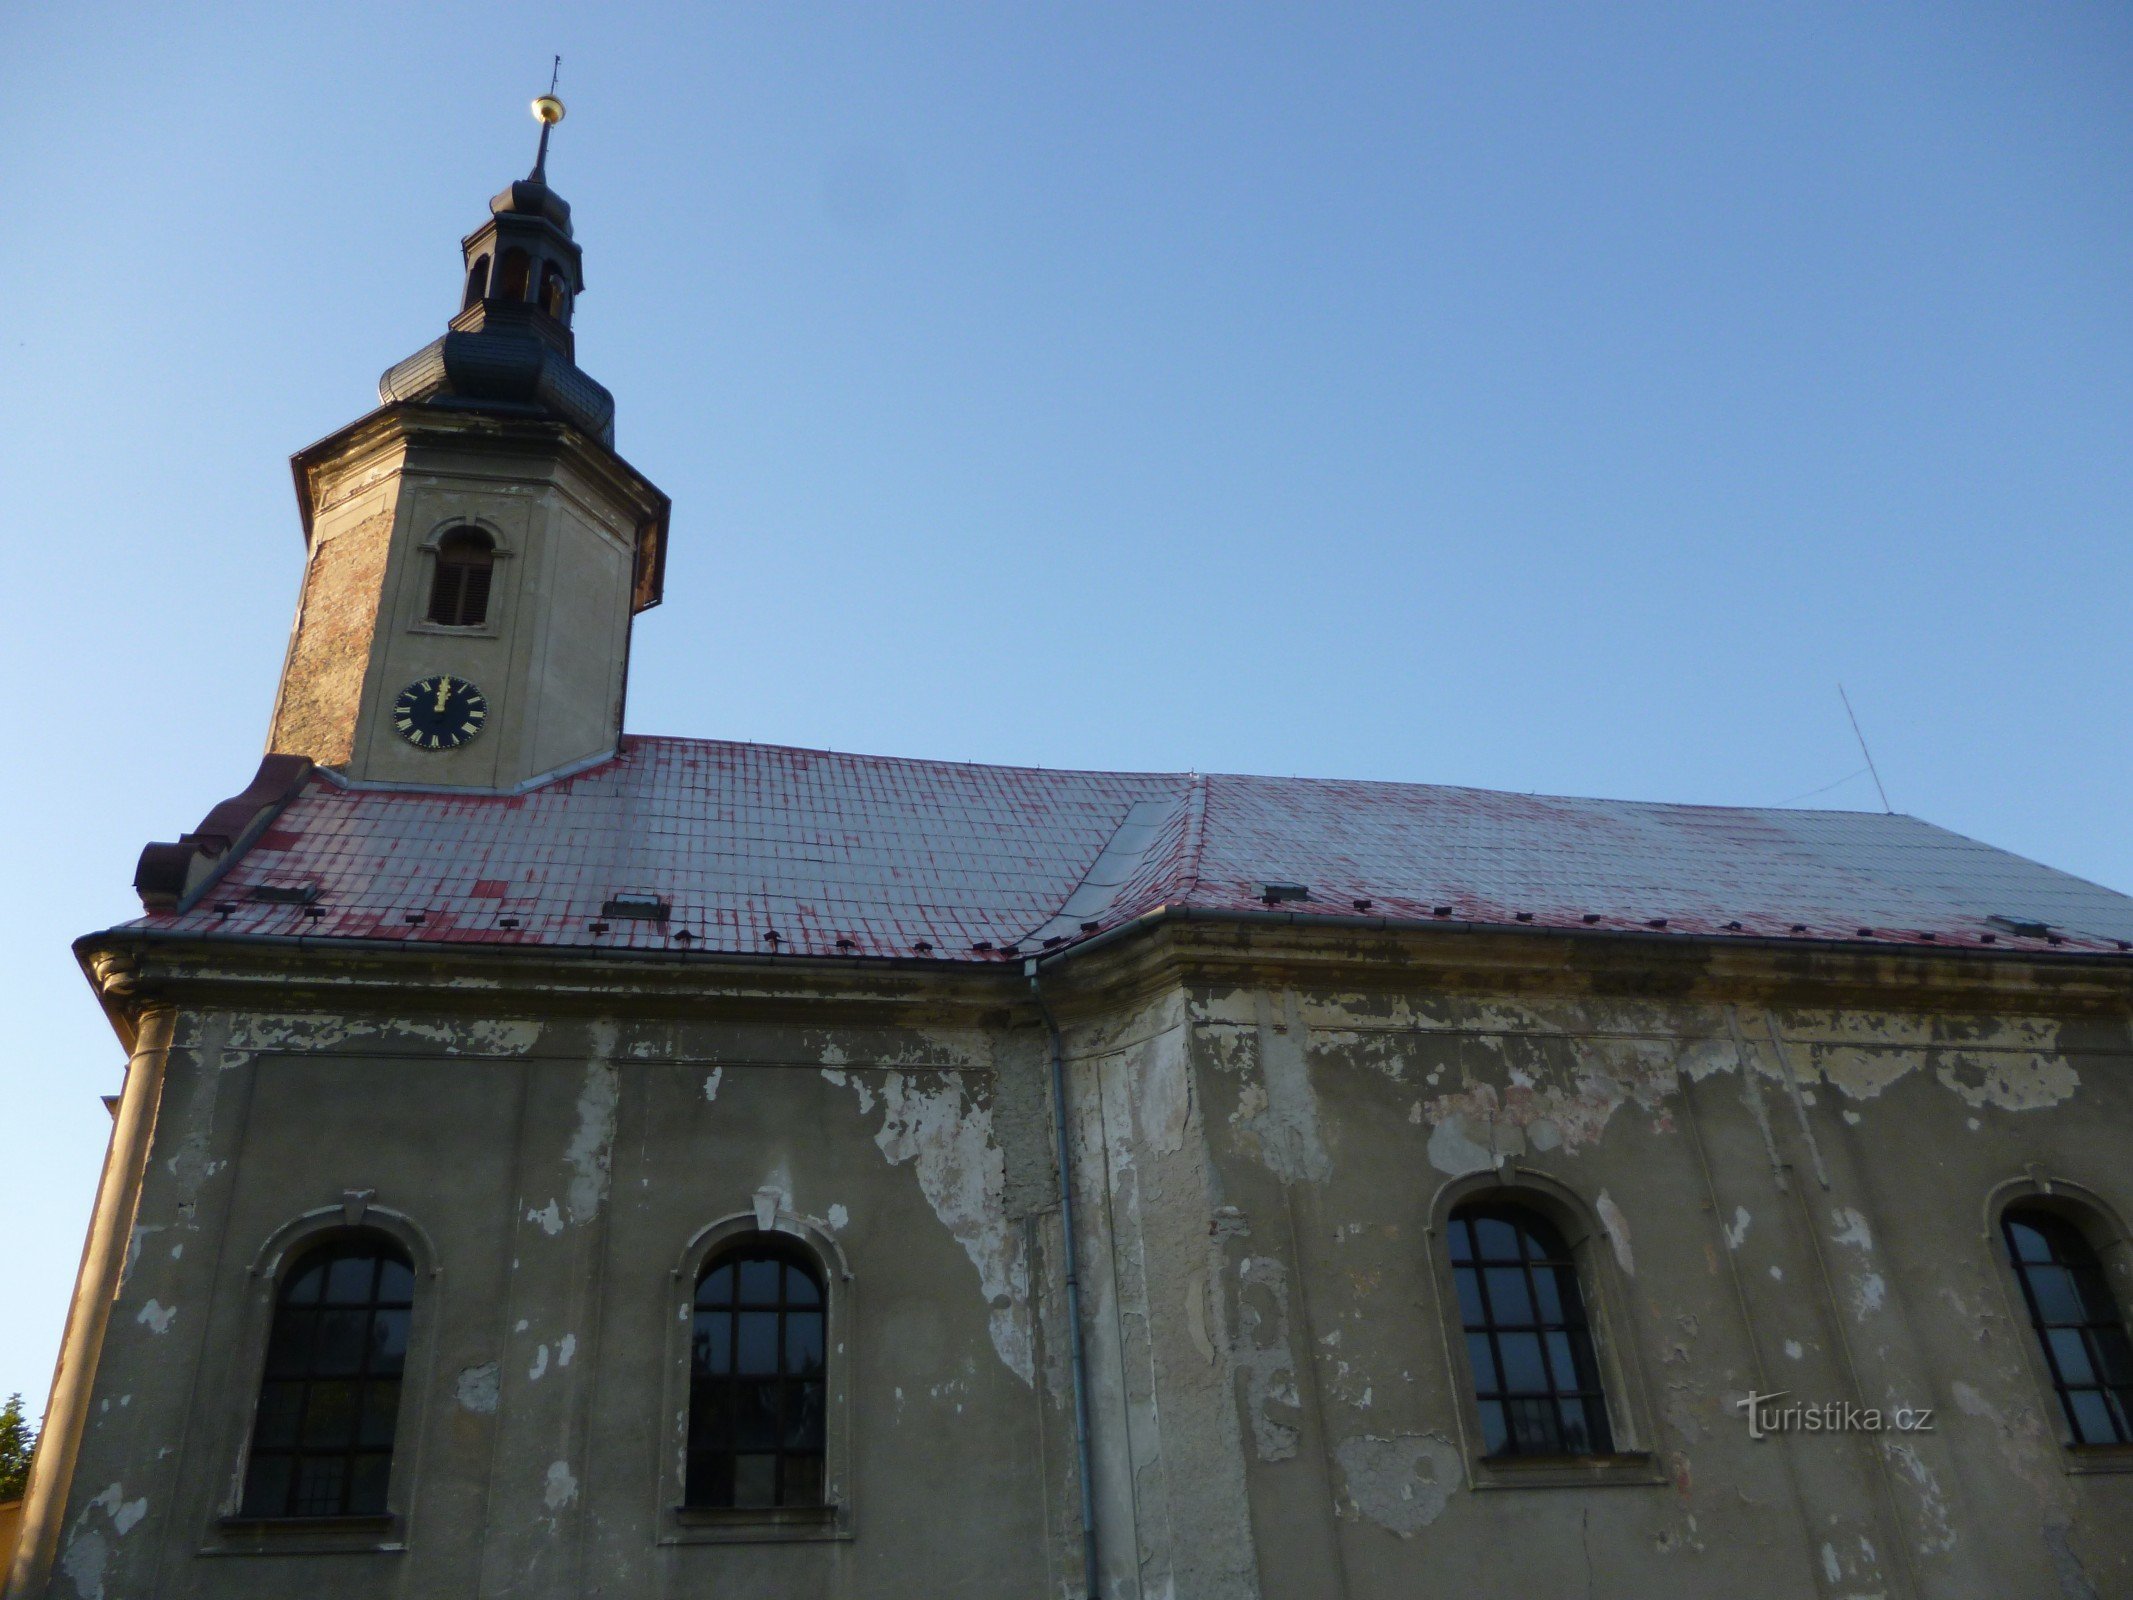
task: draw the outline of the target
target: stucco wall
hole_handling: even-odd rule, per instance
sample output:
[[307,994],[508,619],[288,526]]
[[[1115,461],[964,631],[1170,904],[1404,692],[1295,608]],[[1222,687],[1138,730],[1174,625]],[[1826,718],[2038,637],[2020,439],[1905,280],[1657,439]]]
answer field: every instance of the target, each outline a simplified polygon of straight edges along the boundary
[[[1063,1395],[1037,1385],[1045,1352],[1031,1317],[1032,1203],[1051,1192],[1038,1083],[1001,1084],[991,1039],[979,1032],[841,1034],[516,1020],[367,1023],[293,1016],[189,1016],[174,1054],[130,1267],[102,1364],[52,1590],[59,1595],[202,1594],[469,1594],[704,1593],[737,1595],[943,1593],[925,1574],[970,1572],[973,1593],[1038,1593],[1050,1588],[1043,1452],[1060,1437]],[[852,1274],[833,1288],[833,1357],[855,1397],[846,1458],[834,1464],[851,1538],[730,1545],[667,1542],[674,1485],[661,1471],[680,1446],[674,1315],[687,1290],[675,1276],[690,1242],[710,1223],[763,1207],[832,1243]],[[427,1241],[393,1494],[397,1529],[341,1542],[403,1544],[399,1552],[325,1553],[218,1527],[237,1483],[277,1237],[294,1221],[366,1189],[367,1220],[404,1219]]]
[[[1084,1066],[1082,1105],[1121,1138],[1107,1162],[1112,1197],[1147,1221],[1155,1170],[1202,1230],[1204,1258],[1124,1293],[1123,1323],[1147,1319],[1158,1370],[1224,1373],[1239,1411],[1258,1587],[1266,1595],[1636,1595],[2111,1595],[2133,1586],[2133,1484],[2107,1452],[2070,1453],[1992,1228],[2011,1187],[2084,1185],[2113,1228],[2133,1204],[2126,1150],[2133,1109],[2123,1024],[1631,1002],[1366,995],[1223,987],[1180,997],[1191,1072],[1145,1053],[1129,1095]],[[1585,1279],[1597,1306],[1620,1447],[1646,1457],[1568,1485],[1502,1484],[1479,1462],[1439,1228],[1449,1199],[1515,1185],[1586,1218]],[[1751,1391],[1880,1408],[1932,1407],[1932,1432],[1750,1437],[1739,1402]],[[1215,1551],[1179,1540],[1207,1581],[1179,1593],[1248,1594],[1243,1576],[1214,1576]],[[1203,1138],[1209,1158],[1185,1195],[1168,1184]],[[2113,1277],[2122,1302],[2133,1298],[2121,1250]],[[1094,1027],[1083,1053],[1107,1055]]]
[[[2133,1589],[2133,1482],[2121,1457],[2068,1451],[1992,1229],[2008,1196],[2050,1188],[2115,1222],[2133,1211],[2131,1057],[2124,1017],[2035,1006],[1832,1008],[1686,993],[1669,998],[1216,979],[1183,966],[1062,983],[1104,1595],[1121,1600],[1456,1595],[2102,1597]],[[391,1011],[189,1010],[172,1053],[134,1240],[62,1529],[53,1595],[619,1594],[1078,1595],[1082,1586],[1045,1029],[1004,973],[992,1007],[935,1005],[929,976],[855,1004],[727,999],[601,1009],[575,990],[528,1016],[537,978],[477,1014],[466,975]],[[831,1309],[847,1431],[832,1453],[845,1537],[737,1544],[694,1543],[673,1517],[687,1251],[706,1227],[739,1215],[798,1231],[850,1271]],[[339,1554],[219,1522],[237,1485],[277,1250],[352,1204],[410,1229],[424,1277],[393,1489],[397,1524]],[[1575,1474],[1519,1472],[1480,1459],[1438,1230],[1453,1201],[1509,1183],[1565,1218],[1598,1325],[1619,1455]],[[1751,1391],[1934,1413],[1931,1432],[1750,1437],[1737,1403]],[[2133,1301],[2123,1246],[2110,1255],[2121,1301]],[[933,1021],[862,1020],[910,1004]]]

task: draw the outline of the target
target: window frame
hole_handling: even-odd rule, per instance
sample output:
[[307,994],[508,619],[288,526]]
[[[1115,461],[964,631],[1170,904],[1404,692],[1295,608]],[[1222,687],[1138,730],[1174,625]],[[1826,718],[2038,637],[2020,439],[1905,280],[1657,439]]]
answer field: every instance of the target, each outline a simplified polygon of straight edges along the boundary
[[[201,1393],[228,1413],[223,1450],[224,1475],[199,1552],[204,1555],[288,1554],[293,1551],[402,1553],[410,1543],[425,1424],[434,1389],[443,1274],[429,1236],[411,1217],[373,1203],[370,1191],[351,1191],[341,1204],[303,1212],[270,1235],[246,1269],[242,1327],[220,1384],[202,1384]],[[314,1517],[258,1517],[242,1511],[273,1320],[286,1273],[310,1250],[339,1236],[379,1234],[404,1253],[415,1275],[384,1512]]]
[[2120,1323],[2133,1338],[2133,1241],[2117,1209],[2091,1187],[2031,1168],[2026,1176],[1997,1185],[1986,1202],[1982,1244],[1995,1265],[2005,1316],[2018,1333],[2025,1367],[2036,1390],[2036,1402],[2059,1449],[2062,1469],[2070,1474],[2133,1472],[2133,1443],[2077,1443],[2030,1310],[2028,1297],[2006,1241],[2005,1224],[2009,1211],[2029,1209],[2050,1214],[2075,1229],[2095,1255],[2115,1301]]
[[[847,1256],[826,1223],[787,1211],[766,1200],[754,1208],[720,1217],[697,1232],[670,1273],[665,1408],[668,1425],[658,1433],[658,1542],[662,1544],[791,1542],[850,1539],[853,1535],[851,1375],[857,1346],[856,1288]],[[781,1248],[802,1250],[812,1261],[822,1285],[824,1306],[825,1414],[824,1502],[816,1507],[704,1507],[685,1504],[693,1331],[697,1288],[708,1262],[758,1234],[775,1236]]]
[[[518,555],[513,543],[496,523],[482,516],[457,514],[439,518],[415,549],[413,594],[404,602],[410,615],[405,631],[467,639],[500,638],[509,626],[512,587],[506,580],[506,565]],[[429,614],[437,579],[437,568],[444,538],[463,528],[483,534],[490,540],[492,565],[486,615],[483,623],[468,625],[441,624],[430,620]]]
[[[1470,1489],[1487,1489],[1665,1485],[1670,1481],[1650,1443],[1655,1438],[1642,1359],[1622,1310],[1629,1302],[1611,1246],[1582,1199],[1555,1179],[1529,1168],[1510,1165],[1452,1180],[1441,1187],[1431,1208],[1425,1241],[1430,1256],[1428,1276],[1439,1329],[1445,1371]],[[1470,1205],[1519,1207],[1546,1222],[1557,1234],[1576,1273],[1612,1445],[1608,1452],[1581,1456],[1487,1454],[1475,1375],[1469,1360],[1450,1250],[1452,1212]]]

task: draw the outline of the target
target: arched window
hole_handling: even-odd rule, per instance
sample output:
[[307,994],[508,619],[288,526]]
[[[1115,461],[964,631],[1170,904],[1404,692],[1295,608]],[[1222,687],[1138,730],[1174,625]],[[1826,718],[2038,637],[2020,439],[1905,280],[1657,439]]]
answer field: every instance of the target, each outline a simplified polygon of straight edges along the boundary
[[513,248],[505,252],[501,259],[498,285],[494,292],[496,297],[521,302],[529,296],[530,262],[526,251],[520,248]]
[[773,1236],[757,1234],[709,1261],[695,1289],[684,1502],[689,1507],[817,1506],[823,1504],[826,1439],[825,1301],[821,1271],[803,1248]]
[[541,304],[544,311],[552,318],[560,322],[567,321],[568,297],[568,286],[562,269],[552,261],[544,266],[541,289]]
[[1448,1221],[1450,1256],[1482,1427],[1484,1452],[1488,1456],[1608,1455],[1614,1448],[1593,1342],[1574,1262],[1558,1231],[1538,1213],[1521,1206],[1492,1202],[1459,1207]]
[[493,541],[478,529],[461,527],[445,533],[438,544],[427,620],[447,626],[478,626],[486,621],[495,556]]
[[486,254],[477,258],[469,269],[462,310],[471,308],[483,298],[486,290],[490,263],[490,259]]
[[277,1294],[241,1505],[244,1517],[276,1518],[384,1514],[413,1297],[414,1275],[406,1254],[392,1241],[373,1232],[339,1234],[302,1254],[288,1270]]
[[2003,1235],[2054,1385],[2076,1444],[2121,1444],[2133,1442],[2133,1353],[2122,1317],[2096,1253],[2079,1228],[2063,1216],[2035,1205],[2010,1208],[2002,1217]]

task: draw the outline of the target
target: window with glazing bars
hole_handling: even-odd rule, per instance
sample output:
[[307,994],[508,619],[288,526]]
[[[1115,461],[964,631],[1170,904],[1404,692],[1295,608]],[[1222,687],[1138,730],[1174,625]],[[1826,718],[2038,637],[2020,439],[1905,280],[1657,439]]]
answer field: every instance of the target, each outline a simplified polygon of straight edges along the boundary
[[444,535],[438,543],[428,621],[449,626],[476,626],[485,622],[495,558],[493,545],[487,535],[475,529],[459,528]]
[[698,1282],[694,1305],[685,1502],[690,1507],[813,1506],[823,1504],[825,1476],[825,1300],[820,1272],[802,1250],[769,1240],[758,1239],[713,1259]]
[[1450,1254],[1487,1456],[1611,1454],[1613,1443],[1593,1344],[1574,1263],[1558,1232],[1544,1218],[1522,1207],[1493,1204],[1459,1208],[1449,1220]]
[[2079,1229],[2064,1217],[2033,1207],[2005,1212],[2002,1230],[2030,1315],[2075,1444],[2122,1444],[2133,1440],[2133,1354],[2122,1317],[2097,1255]]
[[386,1500],[415,1282],[410,1262],[395,1244],[374,1234],[337,1237],[304,1253],[286,1273],[276,1298],[240,1513],[249,1517],[276,1518],[383,1514]]

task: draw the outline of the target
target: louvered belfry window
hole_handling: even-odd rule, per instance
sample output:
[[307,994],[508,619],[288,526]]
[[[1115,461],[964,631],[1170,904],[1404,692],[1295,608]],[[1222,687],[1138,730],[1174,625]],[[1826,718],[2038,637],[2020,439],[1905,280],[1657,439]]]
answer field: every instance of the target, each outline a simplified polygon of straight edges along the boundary
[[410,1261],[397,1245],[375,1232],[338,1236],[302,1255],[284,1277],[277,1298],[252,1438],[241,1510],[244,1516],[270,1519],[384,1514],[415,1284]]
[[1450,1255],[1487,1455],[1605,1456],[1614,1449],[1593,1342],[1574,1262],[1559,1233],[1539,1214],[1520,1206],[1493,1203],[1459,1208],[1449,1220]]
[[816,1507],[824,1503],[826,1430],[826,1306],[821,1274],[802,1249],[756,1235],[738,1248],[713,1258],[698,1283],[694,1303],[685,1499],[689,1507]]
[[2076,1445],[2112,1445],[2133,1442],[2133,1347],[2098,1256],[2078,1227],[2064,1217],[2033,1206],[2005,1213],[2002,1229],[2033,1326]]
[[495,560],[493,543],[486,534],[472,528],[458,528],[446,533],[438,543],[428,621],[447,626],[477,626],[486,622]]

